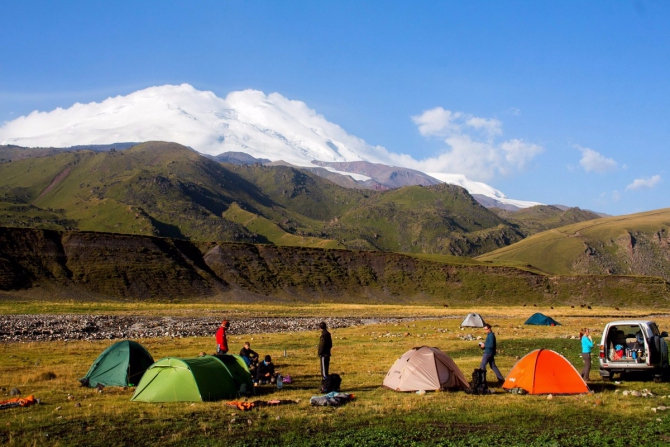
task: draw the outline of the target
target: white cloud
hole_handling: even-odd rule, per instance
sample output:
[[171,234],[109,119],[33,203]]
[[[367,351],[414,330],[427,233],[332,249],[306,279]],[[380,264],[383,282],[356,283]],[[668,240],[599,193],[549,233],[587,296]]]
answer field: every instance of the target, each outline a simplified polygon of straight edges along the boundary
[[653,177],[647,178],[636,179],[630,184],[626,188],[626,190],[637,190],[647,188],[652,188],[658,184],[661,180],[661,175],[654,175]]
[[586,172],[591,172],[604,173],[614,171],[619,168],[618,163],[611,158],[607,158],[596,151],[589,148],[582,147],[578,145],[573,146],[582,152],[582,157],[580,160],[580,164]]
[[502,124],[499,120],[495,119],[488,119],[476,117],[469,117],[466,122],[467,126],[471,127],[478,130],[482,130],[488,134],[492,137],[493,136],[502,134]]
[[436,107],[411,118],[423,136],[444,138],[446,149],[437,156],[418,161],[404,160],[405,166],[424,171],[433,172],[460,173],[479,180],[488,180],[498,175],[508,175],[518,170],[524,169],[533,158],[544,150],[541,146],[518,139],[503,141],[496,141],[502,134],[502,122],[497,119],[477,117],[463,112],[453,112],[440,107]]
[[514,139],[503,142],[500,146],[505,153],[506,161],[512,166],[520,168],[525,168],[526,164],[532,160],[535,156],[540,154],[543,150],[542,146],[530,143],[526,143],[518,139]]
[[446,136],[453,132],[458,132],[460,127],[460,126],[453,122],[462,116],[457,112],[452,112],[441,107],[436,107],[436,108],[425,111],[420,115],[412,117],[412,120],[418,125],[420,133],[424,136]]

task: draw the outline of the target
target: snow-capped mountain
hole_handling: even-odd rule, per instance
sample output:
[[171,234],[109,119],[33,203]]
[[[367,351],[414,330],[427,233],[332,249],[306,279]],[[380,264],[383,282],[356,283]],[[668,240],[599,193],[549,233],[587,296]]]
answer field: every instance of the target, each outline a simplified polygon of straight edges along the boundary
[[466,176],[459,174],[427,173],[428,175],[446,183],[460,186],[464,188],[473,195],[481,195],[492,199],[496,202],[495,206],[506,205],[517,208],[525,208],[542,204],[538,202],[525,201],[507,198],[505,194],[487,184],[470,180]]
[[[76,104],[66,109],[59,108],[49,112],[34,112],[3,124],[0,128],[0,144],[11,144],[29,147],[65,147],[118,142],[159,140],[176,142],[190,147],[203,154],[216,155],[226,152],[243,152],[258,158],[284,161],[297,166],[314,166],[313,160],[324,162],[349,162],[362,161],[397,166],[398,154],[391,154],[384,147],[370,145],[363,140],[349,134],[339,126],[330,122],[300,101],[290,100],[277,93],[266,95],[261,91],[249,90],[232,92],[222,99],[211,92],[198,90],[187,84],[146,88],[128,95],[110,98],[98,103]],[[538,203],[507,199],[503,193],[483,183],[470,181],[464,175],[433,173],[429,175],[444,182],[461,185],[474,194],[481,194],[497,201],[519,207],[533,206]]]
[[299,101],[291,101],[276,93],[265,96],[262,92],[251,90],[232,92],[224,100],[211,92],[199,91],[187,84],[147,88],[129,95],[109,98],[99,103],[76,104],[67,109],[59,108],[50,112],[35,112],[7,123],[0,130],[0,141],[4,144],[13,144],[30,147],[41,146],[64,147],[85,144],[101,144],[119,141],[138,141],[159,140],[176,142],[190,147],[204,154],[215,155],[225,152],[245,152],[257,158],[280,159],[299,166],[309,166],[314,159],[329,161],[350,161],[374,158],[374,148],[360,139],[349,135],[337,125],[331,123]]

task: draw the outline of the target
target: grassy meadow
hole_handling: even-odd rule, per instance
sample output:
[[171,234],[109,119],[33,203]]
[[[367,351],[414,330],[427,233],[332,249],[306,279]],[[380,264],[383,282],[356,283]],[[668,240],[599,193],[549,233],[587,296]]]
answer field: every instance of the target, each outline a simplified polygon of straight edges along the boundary
[[[657,409],[670,403],[670,384],[624,379],[619,383],[601,382],[594,354],[590,386],[594,393],[575,396],[544,396],[512,395],[499,388],[490,396],[473,396],[461,392],[397,393],[380,387],[392,363],[409,348],[425,345],[438,347],[451,356],[468,379],[482,357],[475,341],[464,341],[460,337],[467,334],[484,337],[483,329],[458,328],[463,317],[470,311],[481,312],[497,334],[499,350],[496,362],[505,376],[520,357],[537,348],[550,348],[562,354],[580,371],[582,367],[578,340],[568,338],[585,326],[595,329],[594,339],[598,341],[605,323],[615,318],[648,316],[642,308],[624,314],[614,309],[595,309],[502,307],[491,309],[478,309],[408,306],[322,305],[287,306],[235,305],[181,305],[90,303],[0,303],[0,313],[122,313],[156,315],[199,315],[215,313],[232,321],[231,352],[237,352],[247,340],[260,355],[270,354],[282,373],[291,375],[293,383],[280,390],[262,386],[251,400],[287,399],[298,403],[241,412],[221,402],[136,403],[129,401],[134,389],[106,388],[102,391],[80,387],[77,379],[84,376],[93,361],[112,342],[98,341],[0,343],[0,386],[4,395],[17,386],[24,397],[33,393],[42,403],[36,406],[0,410],[0,445],[132,445],[323,446],[466,446],[475,445],[588,446],[667,445],[670,441],[670,412]],[[341,407],[311,407],[309,398],[318,394],[319,368],[316,353],[318,331],[283,334],[234,335],[235,318],[254,316],[334,316],[411,317],[415,319],[399,324],[373,324],[332,330],[334,345],[330,371],[343,376],[342,392],[354,393],[357,399]],[[200,351],[213,352],[214,337],[140,339],[155,359],[168,356],[195,357]],[[523,326],[526,317],[539,310],[563,323],[556,327]],[[649,389],[654,397],[623,396],[623,391]],[[670,315],[653,315],[662,330],[670,329]],[[496,380],[489,371],[489,382]]]

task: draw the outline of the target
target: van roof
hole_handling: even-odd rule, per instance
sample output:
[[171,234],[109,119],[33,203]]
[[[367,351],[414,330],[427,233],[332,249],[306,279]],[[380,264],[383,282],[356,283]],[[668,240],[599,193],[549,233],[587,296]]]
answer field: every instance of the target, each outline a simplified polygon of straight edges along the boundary
[[639,320],[631,319],[629,320],[623,320],[613,321],[606,324],[606,326],[617,325],[625,325],[642,324],[647,324],[645,325],[653,324],[657,324],[653,321],[649,320]]

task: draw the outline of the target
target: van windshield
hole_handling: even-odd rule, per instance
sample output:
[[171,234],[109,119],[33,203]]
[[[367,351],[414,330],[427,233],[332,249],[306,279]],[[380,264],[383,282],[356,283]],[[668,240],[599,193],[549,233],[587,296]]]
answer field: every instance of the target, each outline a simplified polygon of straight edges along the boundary
[[652,333],[652,335],[660,335],[660,332],[656,324],[655,323],[651,323],[650,322],[649,327]]

